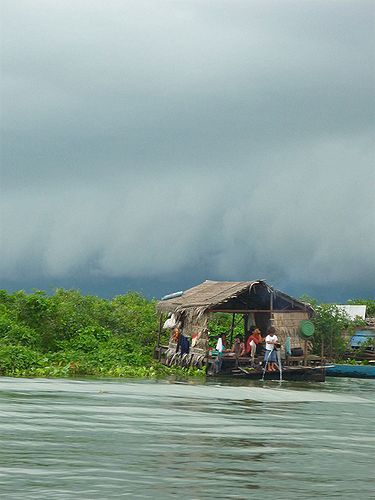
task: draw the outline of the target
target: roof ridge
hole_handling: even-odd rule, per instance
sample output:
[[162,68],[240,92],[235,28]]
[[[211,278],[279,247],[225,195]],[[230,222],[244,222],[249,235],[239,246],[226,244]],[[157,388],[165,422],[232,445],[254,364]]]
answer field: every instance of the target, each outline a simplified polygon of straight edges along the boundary
[[[229,288],[225,290],[226,292],[230,292],[228,291],[233,288],[237,288],[240,283],[247,284],[242,287],[245,288],[248,286],[252,286],[250,285],[255,282],[226,282],[227,283],[234,283]],[[216,293],[208,298],[207,300],[211,300],[224,292],[225,291],[223,290],[221,291]]]

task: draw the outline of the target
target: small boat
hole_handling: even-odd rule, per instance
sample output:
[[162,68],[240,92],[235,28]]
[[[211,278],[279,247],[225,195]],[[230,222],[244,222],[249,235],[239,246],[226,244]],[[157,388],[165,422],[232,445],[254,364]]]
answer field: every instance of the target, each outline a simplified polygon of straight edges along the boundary
[[326,376],[340,377],[363,378],[375,378],[375,365],[362,365],[340,364],[335,364],[326,368]]

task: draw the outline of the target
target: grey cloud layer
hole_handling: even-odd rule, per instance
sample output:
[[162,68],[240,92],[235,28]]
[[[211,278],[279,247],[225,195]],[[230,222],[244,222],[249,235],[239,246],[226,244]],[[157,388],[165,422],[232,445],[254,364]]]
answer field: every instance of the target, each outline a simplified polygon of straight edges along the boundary
[[2,174],[0,276],[22,283],[22,276],[68,277],[78,273],[111,277],[148,278],[186,276],[194,270],[194,276],[238,279],[260,276],[280,284],[296,282],[302,289],[311,286],[348,286],[369,290],[375,279],[373,256],[375,248],[374,234],[373,105],[374,63],[372,47],[371,2],[259,2],[225,1],[91,2],[3,1],[2,112]]

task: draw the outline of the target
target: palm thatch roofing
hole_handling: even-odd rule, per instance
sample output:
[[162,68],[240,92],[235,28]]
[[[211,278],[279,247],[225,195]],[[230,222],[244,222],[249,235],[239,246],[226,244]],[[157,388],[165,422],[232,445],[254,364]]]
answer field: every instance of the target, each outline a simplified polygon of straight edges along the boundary
[[275,310],[301,310],[313,313],[311,306],[295,299],[284,293],[273,288],[263,280],[245,281],[236,282],[228,281],[213,281],[207,280],[202,283],[184,292],[180,296],[168,298],[157,303],[157,311],[167,313],[175,313],[192,312],[193,310],[200,315],[206,312],[217,310],[224,310],[230,312],[241,309],[244,312],[255,309],[270,310],[271,306]]

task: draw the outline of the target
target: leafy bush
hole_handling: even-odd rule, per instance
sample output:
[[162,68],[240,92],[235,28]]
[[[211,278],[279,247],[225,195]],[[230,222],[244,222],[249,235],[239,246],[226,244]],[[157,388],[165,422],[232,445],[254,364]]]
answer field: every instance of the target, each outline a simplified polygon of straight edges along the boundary
[[19,345],[9,345],[0,347],[0,375],[17,375],[26,370],[31,370],[39,366],[41,361],[39,353],[27,347]]
[[351,323],[347,315],[333,304],[318,304],[314,306],[315,313],[312,319],[315,327],[315,331],[313,339],[313,346],[315,354],[320,354],[323,346],[324,353],[330,356],[339,355],[345,351],[346,345],[342,335],[343,331],[351,327]]
[[0,339],[6,338],[10,331],[11,331],[13,324],[12,320],[5,314],[0,315]]
[[48,296],[39,290],[27,295],[23,290],[12,294],[0,289],[0,374],[9,375],[60,377],[85,375],[106,376],[164,376],[168,374],[200,374],[198,370],[185,370],[181,368],[168,368],[154,361],[153,352],[157,336],[158,324],[154,301],[149,301],[137,293],[130,293],[107,300],[92,296],[83,296],[79,291],[59,289],[52,296]]
[[[215,347],[218,335],[224,332],[227,336],[227,340],[229,341],[228,335],[230,335],[232,322],[232,314],[224,313],[217,313],[211,315],[208,323],[209,335],[209,343],[210,347]],[[244,336],[244,330],[242,316],[238,316],[235,322],[233,332],[233,338],[237,335]]]

